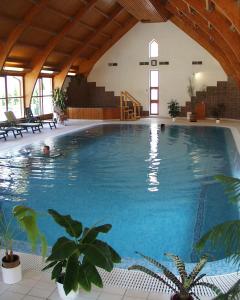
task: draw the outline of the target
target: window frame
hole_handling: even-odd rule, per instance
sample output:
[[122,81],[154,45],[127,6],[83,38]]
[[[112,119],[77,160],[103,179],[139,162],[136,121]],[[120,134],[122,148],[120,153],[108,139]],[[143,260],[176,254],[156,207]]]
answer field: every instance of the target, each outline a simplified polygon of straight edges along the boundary
[[[0,78],[4,78],[5,93],[5,97],[0,97],[0,100],[5,100],[6,102],[6,111],[10,110],[9,109],[9,99],[20,99],[22,103],[21,104],[20,109],[21,113],[21,117],[19,118],[23,118],[24,117],[25,99],[25,93],[24,89],[25,83],[25,79],[23,75],[18,73],[14,73],[14,72],[10,74],[8,73],[4,74],[0,74]],[[8,76],[15,77],[21,77],[22,79],[22,83],[20,88],[21,90],[21,96],[8,96],[8,92],[9,88],[8,87],[7,78]],[[4,120],[0,120],[1,123]]]

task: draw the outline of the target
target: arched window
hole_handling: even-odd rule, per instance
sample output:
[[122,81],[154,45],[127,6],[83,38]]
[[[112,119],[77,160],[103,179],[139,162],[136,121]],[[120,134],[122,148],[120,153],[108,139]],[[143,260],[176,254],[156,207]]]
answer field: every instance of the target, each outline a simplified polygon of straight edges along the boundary
[[150,58],[154,58],[158,57],[158,42],[157,44],[156,40],[152,40],[149,44],[149,56]]

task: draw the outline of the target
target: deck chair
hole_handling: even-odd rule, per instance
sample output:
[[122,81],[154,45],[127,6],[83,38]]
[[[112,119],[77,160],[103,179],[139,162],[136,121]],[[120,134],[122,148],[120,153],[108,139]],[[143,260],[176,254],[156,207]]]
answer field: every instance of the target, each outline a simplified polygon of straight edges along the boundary
[[4,113],[7,119],[7,121],[12,125],[10,126],[15,126],[24,128],[27,132],[30,127],[32,131],[34,134],[37,131],[41,132],[40,128],[41,124],[39,123],[23,123],[19,122],[12,111],[8,111]]
[[34,116],[30,107],[26,107],[28,108],[25,108],[25,112],[26,120],[29,122],[36,123],[36,122],[41,124],[42,129],[44,124],[48,124],[50,128],[50,129],[55,128],[56,128],[56,122],[52,120],[42,120],[38,117],[36,117]]
[[4,139],[6,141],[7,134],[6,133],[4,130],[0,130],[0,139]]
[[5,124],[1,124],[0,127],[0,131],[5,131],[5,132],[8,137],[8,133],[11,132],[13,133],[11,134],[13,134],[15,138],[19,135],[22,137],[23,137],[22,132],[25,129],[21,127],[17,127],[9,125],[6,122]]

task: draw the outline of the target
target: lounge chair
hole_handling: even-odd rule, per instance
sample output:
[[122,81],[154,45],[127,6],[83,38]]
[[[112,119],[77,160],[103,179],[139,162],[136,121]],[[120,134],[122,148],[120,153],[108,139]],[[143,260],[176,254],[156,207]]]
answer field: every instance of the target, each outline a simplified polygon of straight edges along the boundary
[[41,132],[40,128],[41,124],[39,123],[23,123],[19,122],[12,111],[8,111],[4,113],[8,121],[11,125],[11,126],[15,127],[21,127],[28,131],[28,128],[31,128],[32,132],[35,133],[37,131]]
[[6,141],[7,134],[6,133],[4,130],[0,130],[0,139],[2,139],[2,138]]
[[0,124],[0,131],[5,131],[5,132],[8,137],[8,133],[11,132],[13,133],[11,134],[13,134],[15,138],[19,135],[22,137],[23,137],[22,132],[23,130],[27,130],[26,129],[22,127],[18,127],[10,126],[6,123],[4,124]]
[[52,120],[42,120],[38,117],[36,117],[34,116],[30,107],[26,108],[25,107],[25,112],[26,120],[29,122],[36,123],[36,122],[41,124],[42,129],[44,124],[48,124],[50,128],[51,129],[55,127],[56,129],[56,122]]

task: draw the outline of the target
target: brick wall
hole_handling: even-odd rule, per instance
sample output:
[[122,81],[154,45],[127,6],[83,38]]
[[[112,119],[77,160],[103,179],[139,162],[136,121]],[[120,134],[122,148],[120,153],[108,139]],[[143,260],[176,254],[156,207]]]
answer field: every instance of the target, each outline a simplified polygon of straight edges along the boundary
[[191,102],[186,102],[185,106],[181,108],[181,116],[186,116],[186,111],[192,111],[192,107],[194,103],[199,102],[204,102],[206,107],[206,117],[214,117],[212,113],[213,108],[220,104],[224,104],[225,110],[223,113],[222,118],[240,119],[240,89],[237,85],[233,80],[229,78],[228,81],[221,81],[217,82],[217,86],[208,86],[204,92],[202,91],[196,92],[196,96],[192,97]]

